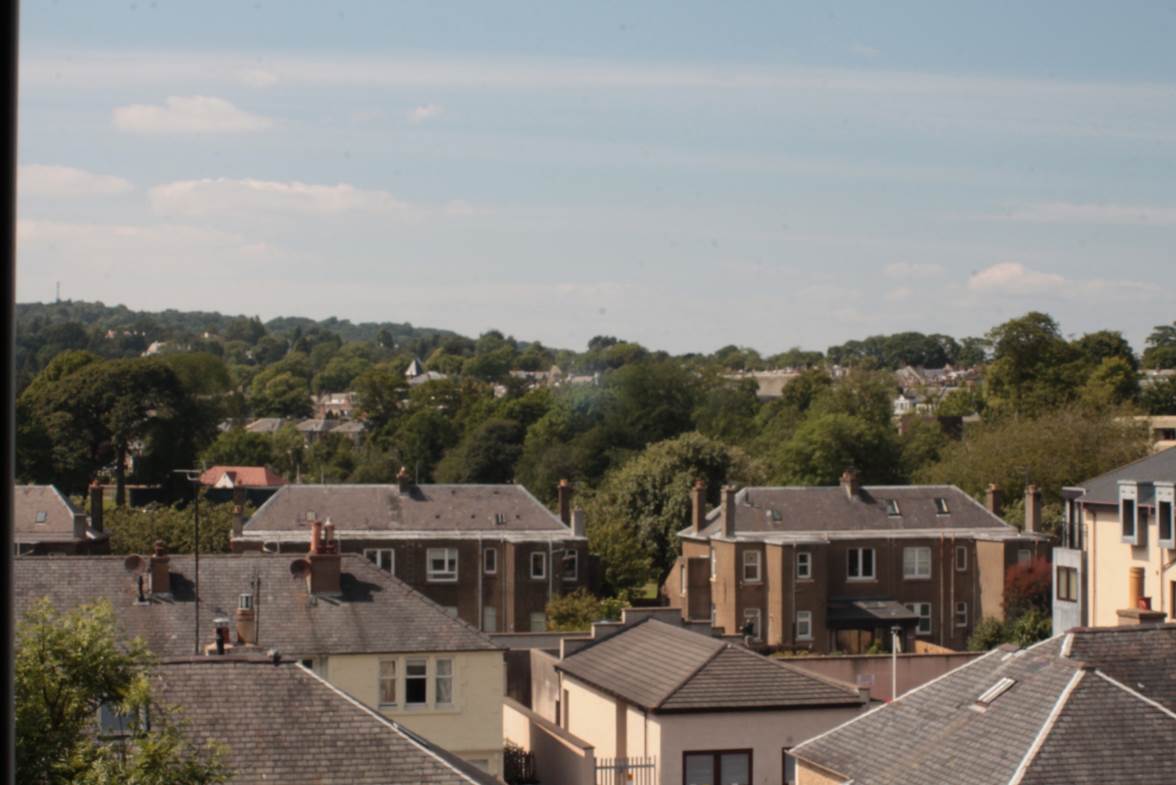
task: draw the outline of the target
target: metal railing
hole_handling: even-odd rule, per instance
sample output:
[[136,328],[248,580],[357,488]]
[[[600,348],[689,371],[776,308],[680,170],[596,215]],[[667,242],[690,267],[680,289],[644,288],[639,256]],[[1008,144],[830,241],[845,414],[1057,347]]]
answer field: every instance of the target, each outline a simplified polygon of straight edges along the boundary
[[595,759],[595,785],[657,785],[656,770],[656,757],[599,758]]

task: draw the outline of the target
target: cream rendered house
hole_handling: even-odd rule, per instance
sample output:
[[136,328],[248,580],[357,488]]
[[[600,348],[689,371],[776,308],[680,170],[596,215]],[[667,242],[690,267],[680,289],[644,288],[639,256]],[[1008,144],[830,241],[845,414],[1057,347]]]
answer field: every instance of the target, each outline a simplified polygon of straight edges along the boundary
[[127,563],[126,556],[19,558],[15,560],[16,612],[45,596],[61,609],[103,599],[111,603],[123,635],[142,638],[160,659],[214,652],[218,635],[228,653],[279,652],[284,659],[298,661],[342,691],[435,744],[493,774],[502,774],[502,705],[505,692],[504,654],[486,636],[358,555],[340,555],[319,530],[319,548],[303,555],[202,555],[199,567],[199,612],[194,605],[195,566],[191,556],[155,555]]
[[1054,585],[1053,618],[1054,630],[1059,632],[1077,626],[1115,626],[1125,619],[1123,614],[1145,621],[1176,617],[1176,450],[1167,449],[1064,490],[1065,510],[1061,547],[1054,549]]

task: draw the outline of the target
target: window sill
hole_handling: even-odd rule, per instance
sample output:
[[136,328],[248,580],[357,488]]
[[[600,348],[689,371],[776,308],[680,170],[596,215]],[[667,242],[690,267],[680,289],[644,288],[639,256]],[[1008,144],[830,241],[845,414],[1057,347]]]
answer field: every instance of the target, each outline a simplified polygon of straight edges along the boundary
[[545,581],[547,580],[546,576],[539,576],[531,575],[529,580],[536,581]]
[[569,577],[563,577],[562,580],[564,582],[571,583],[579,581],[577,576],[571,576]]
[[846,579],[848,583],[876,583],[878,579],[875,577],[849,577]]
[[903,580],[907,582],[928,582],[931,580],[931,576],[903,576]]
[[762,579],[758,579],[754,580],[744,579],[741,583],[746,586],[748,585],[755,586],[762,585],[763,582]]
[[815,579],[811,577],[797,577],[796,580],[797,583],[814,583]]
[[426,583],[457,583],[458,581],[457,577],[449,578],[445,578],[427,577]]

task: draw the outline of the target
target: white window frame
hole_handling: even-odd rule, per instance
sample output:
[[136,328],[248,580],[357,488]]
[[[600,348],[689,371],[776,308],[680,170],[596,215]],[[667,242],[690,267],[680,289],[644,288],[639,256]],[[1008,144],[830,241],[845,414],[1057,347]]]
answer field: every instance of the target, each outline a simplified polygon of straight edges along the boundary
[[[847,548],[846,575],[849,582],[864,582],[877,580],[877,570],[876,553],[874,547],[864,546]],[[853,575],[850,570],[850,556],[855,553],[857,554],[858,570],[859,575]],[[868,551],[871,555],[870,563],[871,569],[869,575],[865,574],[863,567],[864,561],[863,556]]]
[[[529,555],[529,577],[534,580],[545,580],[547,577],[547,553],[543,551],[531,551]],[[538,563],[541,569],[536,573],[536,557],[538,557]]]
[[750,620],[753,624],[754,633],[750,636],[753,640],[762,640],[763,636],[762,623],[762,610],[759,608],[745,608],[743,614],[745,627]]
[[[391,548],[366,548],[363,552],[364,556],[376,566],[380,569],[383,569],[393,576],[395,575],[395,550]],[[388,566],[385,568],[384,563],[386,562]]]
[[[743,551],[742,564],[742,577],[744,583],[758,583],[762,582],[762,556],[761,551],[750,549]],[[748,577],[748,567],[754,567],[754,577]]]
[[[904,604],[907,608],[918,615],[919,619],[916,631],[916,636],[929,636],[933,634],[933,610],[932,603],[928,602],[909,602]],[[924,621],[926,621],[926,629],[924,629]]]
[[[454,694],[455,681],[454,674],[454,658],[435,658],[433,675],[434,687],[434,706],[451,706],[455,703]],[[448,700],[442,700],[442,685],[448,683]],[[442,673],[445,669],[448,673]]]
[[[1140,545],[1138,487],[1135,483],[1125,483],[1119,483],[1119,519],[1121,530],[1121,542],[1133,545]],[[1131,509],[1128,513],[1128,504]]]
[[[1157,522],[1157,547],[1171,549],[1176,548],[1176,484],[1156,482],[1154,486],[1155,502],[1155,515]],[[1163,536],[1166,527],[1168,536]]]
[[813,580],[813,555],[811,551],[798,551],[796,554],[796,578],[799,580]]
[[[930,546],[905,546],[903,550],[903,580],[930,580],[932,573],[932,555]],[[921,561],[925,555],[925,564]]]
[[483,551],[483,572],[487,575],[497,575],[498,550],[494,547],[486,547]]
[[[455,583],[458,579],[458,548],[427,548],[426,556],[427,583]],[[435,571],[433,561],[440,558],[445,564],[445,569]]]
[[958,572],[965,572],[968,567],[968,553],[967,546],[961,545],[957,545],[955,548],[955,570]]
[[798,610],[796,613],[796,640],[801,641],[813,641],[812,612],[805,610]]
[[483,616],[482,631],[488,633],[497,633],[497,615],[495,606],[484,606],[483,611]]
[[573,548],[567,548],[564,552],[561,558],[561,576],[563,581],[572,582],[578,580],[578,551]]
[[[1080,594],[1077,568],[1064,565],[1055,565],[1055,580],[1057,600],[1061,602],[1077,602]],[[1064,588],[1069,582],[1071,576],[1073,580],[1073,596],[1067,596],[1068,592],[1064,592]],[[1061,579],[1063,575],[1067,576],[1066,580]]]
[[965,601],[958,601],[955,603],[954,616],[954,626],[958,629],[967,627],[969,622],[968,609],[968,603]]
[[[379,707],[397,706],[398,688],[397,680],[399,673],[398,658],[380,659],[378,666],[377,693]],[[385,686],[390,682],[392,701],[385,701]],[[385,665],[391,671],[390,676],[385,669]]]
[[[429,673],[428,660],[425,658],[408,658],[405,660],[404,677],[404,706],[408,708],[429,706],[428,695]],[[409,696],[408,683],[409,679],[423,681],[425,689],[424,696],[424,700],[419,702],[409,702]],[[410,676],[409,669],[413,667],[418,667],[423,666],[424,670],[423,674],[415,675]]]

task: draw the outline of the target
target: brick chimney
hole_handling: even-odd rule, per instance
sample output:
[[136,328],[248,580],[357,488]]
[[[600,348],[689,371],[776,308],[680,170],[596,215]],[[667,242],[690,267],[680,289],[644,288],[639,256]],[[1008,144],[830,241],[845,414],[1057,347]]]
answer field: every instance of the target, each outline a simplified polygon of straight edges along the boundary
[[233,510],[234,515],[232,533],[232,537],[241,537],[243,533],[243,527],[245,523],[244,511],[246,499],[246,491],[244,487],[237,486],[233,488],[232,494]]
[[308,591],[312,594],[321,594],[336,595],[341,593],[341,557],[338,551],[338,544],[334,537],[334,524],[328,520],[325,525],[317,520],[311,523],[311,537],[307,560],[309,564],[308,579]]
[[1027,533],[1041,532],[1042,500],[1041,494],[1037,486],[1031,484],[1026,487],[1025,494],[1025,508],[1024,531]]
[[165,595],[171,593],[169,568],[170,558],[167,553],[165,543],[161,540],[157,540],[154,544],[154,552],[149,561],[149,570],[151,593],[155,595]]
[[560,520],[567,526],[571,526],[571,509],[572,487],[569,481],[565,479],[560,479],[558,486],[558,507]]
[[104,487],[95,482],[89,486],[89,500],[90,526],[97,532],[104,532],[104,521],[103,517],[104,513],[103,505],[104,499]]
[[694,483],[691,489],[691,522],[690,531],[695,534],[699,533],[706,526],[706,486],[705,481],[701,479],[697,479]]
[[721,513],[722,535],[726,538],[734,538],[735,532],[736,500],[735,502],[736,488],[731,485],[726,485],[722,488],[721,495]]
[[239,596],[239,603],[235,615],[237,643],[249,645],[257,644],[256,633],[256,618],[254,606],[254,595],[250,593],[244,593]]
[[859,497],[861,489],[859,472],[854,468],[850,467],[844,470],[840,480],[840,484],[849,499],[853,500]]
[[989,512],[995,516],[1000,517],[1002,513],[1002,495],[999,487],[995,483],[990,483],[986,489],[985,505]]
[[401,496],[406,496],[411,493],[414,483],[406,468],[402,465],[396,477],[398,485],[398,491]]
[[579,537],[586,537],[586,513],[582,508],[576,507],[572,513],[572,531],[574,536]]

